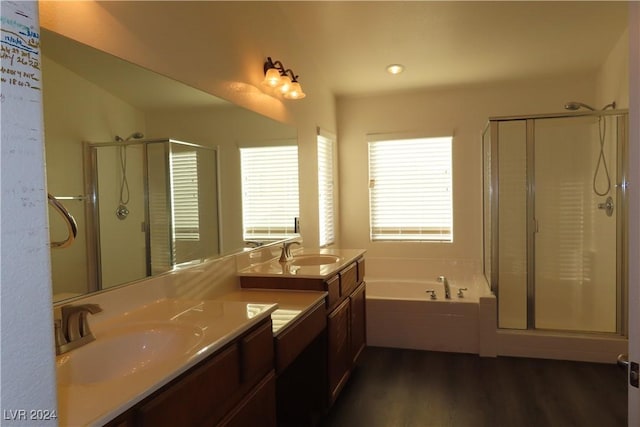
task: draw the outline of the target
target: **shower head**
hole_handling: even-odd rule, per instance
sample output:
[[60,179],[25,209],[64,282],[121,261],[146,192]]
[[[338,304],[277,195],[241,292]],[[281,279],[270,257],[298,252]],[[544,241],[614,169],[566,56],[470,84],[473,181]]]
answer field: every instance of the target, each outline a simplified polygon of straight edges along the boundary
[[581,108],[586,108],[592,111],[596,110],[592,107],[586,104],[580,102],[574,101],[570,101],[565,104],[564,107],[566,110],[575,111]]
[[141,132],[134,132],[126,138],[124,139],[118,135],[115,136],[115,140],[118,142],[126,142],[130,140],[131,139],[140,139],[144,138],[144,134]]

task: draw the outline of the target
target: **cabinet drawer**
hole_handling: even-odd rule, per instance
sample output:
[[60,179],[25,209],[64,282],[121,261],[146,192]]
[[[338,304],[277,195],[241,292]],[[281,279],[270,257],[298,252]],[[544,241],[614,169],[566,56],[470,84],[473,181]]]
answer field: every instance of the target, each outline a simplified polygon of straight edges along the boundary
[[355,288],[357,284],[357,264],[353,263],[348,267],[343,270],[339,273],[340,277],[340,293],[341,297],[345,297],[351,294],[351,293]]
[[259,378],[263,377],[266,373],[273,369],[274,356],[273,345],[273,336],[271,319],[269,320],[244,337],[240,342],[242,366],[242,382],[255,382]]
[[283,372],[289,364],[295,360],[298,356],[322,331],[326,326],[326,316],[324,306],[322,303],[312,309],[301,319],[294,324],[288,327],[286,331],[276,337],[275,341],[276,353],[276,371],[279,373]]
[[137,415],[139,425],[146,426],[161,427],[188,426],[199,425],[205,419],[219,421],[235,402],[230,401],[232,396],[241,388],[240,362],[238,346],[234,344],[180,379],[140,408]]
[[240,279],[241,287],[244,288],[269,289],[282,289],[305,290],[325,291],[325,281],[319,278],[315,279],[292,277],[288,277],[284,278],[280,277],[266,277],[242,276]]

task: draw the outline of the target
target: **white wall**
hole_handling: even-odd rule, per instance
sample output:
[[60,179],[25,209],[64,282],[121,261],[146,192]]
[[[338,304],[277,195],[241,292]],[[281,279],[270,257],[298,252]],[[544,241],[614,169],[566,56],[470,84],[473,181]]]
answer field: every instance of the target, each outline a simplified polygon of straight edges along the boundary
[[598,80],[597,84],[598,90],[597,96],[598,102],[594,107],[600,108],[616,100],[616,108],[621,109],[629,108],[629,28],[622,33],[622,34],[598,72]]
[[[40,86],[41,72],[37,67],[29,66],[40,61],[39,48],[25,57],[27,64],[13,63],[7,58],[2,58],[1,109],[1,219],[2,236],[0,253],[1,259],[0,327],[1,331],[0,406],[3,412],[2,426],[56,426],[56,420],[31,419],[29,409],[55,411],[57,407],[56,399],[50,267],[47,222],[42,126],[41,91],[30,88]],[[39,34],[37,3],[26,2],[2,2],[1,9],[3,42],[6,31],[25,34],[29,30]],[[32,78],[9,73],[6,69],[34,74]],[[10,54],[17,55],[26,54],[27,50],[17,49]],[[12,84],[12,78],[24,84],[28,83],[31,87]],[[31,44],[38,41],[37,37],[26,36]],[[3,43],[3,54],[8,45]]]
[[[584,74],[534,80],[505,82],[476,86],[448,88],[362,97],[343,97],[338,100],[341,214],[342,247],[366,248],[370,257],[406,257],[424,259],[442,258],[476,260],[479,264],[482,254],[482,162],[481,135],[489,117],[498,116],[561,112],[566,101],[572,99],[595,99],[595,74]],[[427,136],[453,132],[453,187],[454,243],[398,243],[369,241],[368,178],[366,133],[420,132]]]

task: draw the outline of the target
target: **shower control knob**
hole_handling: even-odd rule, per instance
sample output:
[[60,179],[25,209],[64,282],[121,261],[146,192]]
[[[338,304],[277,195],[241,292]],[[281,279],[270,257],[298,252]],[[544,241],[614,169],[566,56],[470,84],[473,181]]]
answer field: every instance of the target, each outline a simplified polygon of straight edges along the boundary
[[605,210],[607,216],[612,216],[614,211],[614,204],[613,199],[610,195],[604,203],[600,203],[597,205],[598,209]]

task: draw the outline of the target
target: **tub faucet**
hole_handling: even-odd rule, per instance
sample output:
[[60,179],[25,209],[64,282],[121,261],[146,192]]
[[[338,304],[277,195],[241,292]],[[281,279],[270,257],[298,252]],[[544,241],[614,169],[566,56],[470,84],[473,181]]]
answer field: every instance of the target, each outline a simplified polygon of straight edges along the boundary
[[291,241],[293,242],[287,242],[283,243],[281,255],[279,261],[280,262],[284,262],[291,261],[293,258],[290,247],[292,244],[300,245],[300,242],[296,241]]
[[61,307],[61,319],[54,319],[55,333],[56,354],[62,354],[95,340],[95,338],[89,327],[87,319],[87,315],[101,312],[102,310],[100,306],[96,304],[69,305]]
[[442,282],[444,286],[445,296],[446,299],[451,299],[451,295],[449,282],[445,276],[439,276],[437,280],[440,282]]

